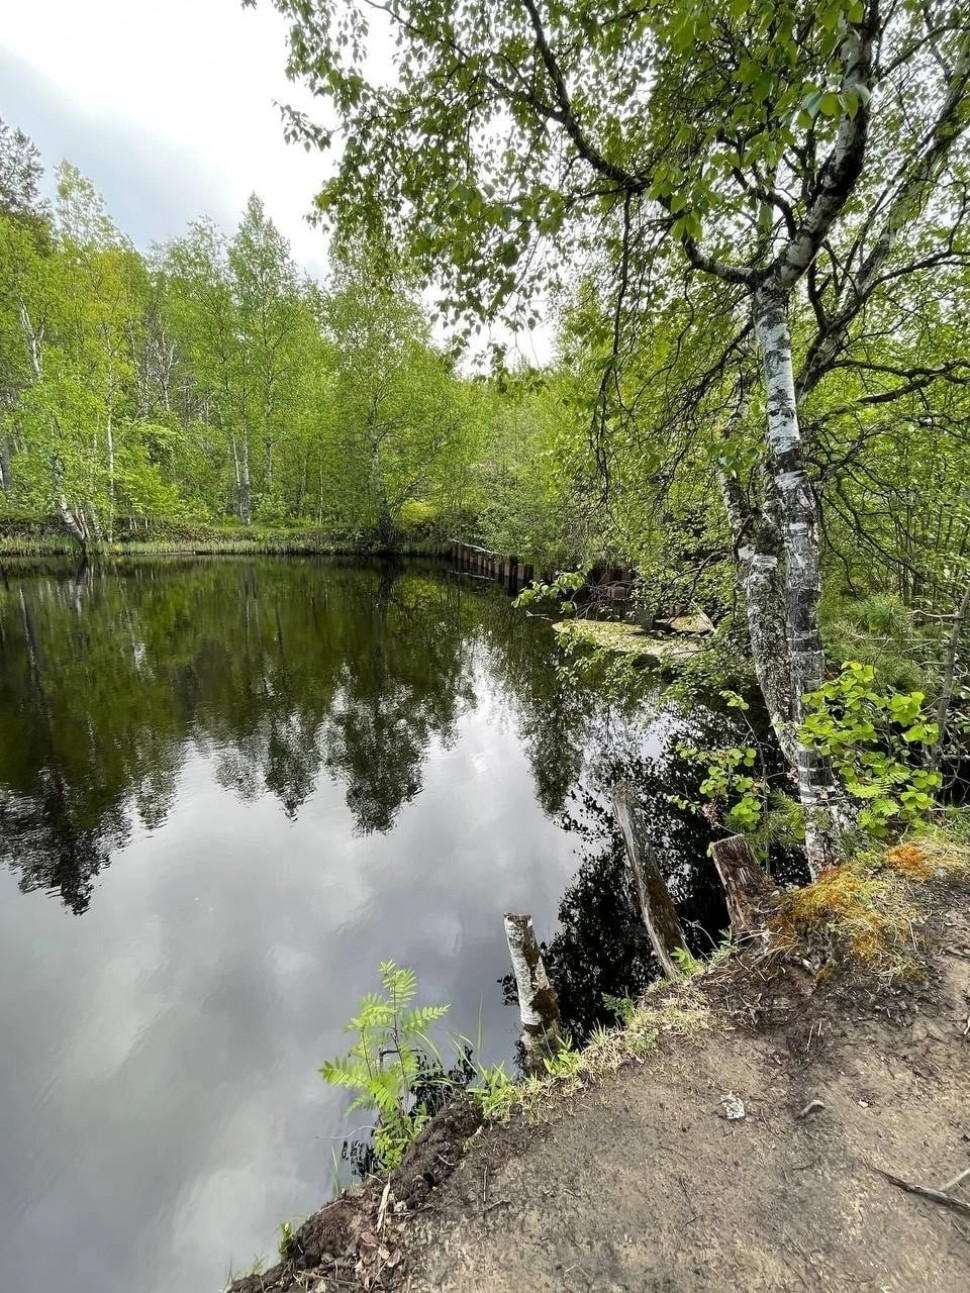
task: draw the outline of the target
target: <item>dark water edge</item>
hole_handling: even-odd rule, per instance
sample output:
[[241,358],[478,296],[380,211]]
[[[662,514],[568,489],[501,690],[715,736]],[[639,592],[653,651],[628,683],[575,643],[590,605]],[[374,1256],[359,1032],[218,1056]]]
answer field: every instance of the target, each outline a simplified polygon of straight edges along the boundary
[[214,561],[132,561],[80,572],[68,567],[4,568],[0,583],[0,1017],[6,1041],[0,1060],[0,1206],[0,1284],[47,1288],[67,1268],[76,1289],[209,1290],[228,1273],[213,1266],[213,1235],[224,1236],[225,1265],[248,1266],[281,1221],[313,1210],[334,1188],[334,1158],[348,1129],[341,1098],[316,1076],[317,1064],[347,1047],[341,1027],[387,957],[417,969],[423,1000],[451,1002],[450,1025],[477,1040],[485,1063],[512,1055],[517,1022],[500,985],[507,968],[500,916],[508,908],[532,911],[577,1038],[606,1015],[601,996],[633,993],[654,971],[604,804],[618,770],[640,785],[679,905],[700,950],[724,921],[702,818],[672,808],[667,797],[697,783],[671,750],[678,728],[647,693],[628,704],[566,689],[554,670],[557,648],[548,625],[515,612],[499,589],[448,577],[437,563],[222,557]]

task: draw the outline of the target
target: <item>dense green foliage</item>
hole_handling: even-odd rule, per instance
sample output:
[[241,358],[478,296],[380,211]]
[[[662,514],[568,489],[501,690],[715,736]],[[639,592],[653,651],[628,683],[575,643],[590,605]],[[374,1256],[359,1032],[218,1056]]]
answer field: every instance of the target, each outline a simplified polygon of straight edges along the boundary
[[69,163],[59,167],[53,204],[41,197],[42,166],[27,137],[0,123],[0,531],[25,534],[23,522],[46,522],[86,544],[109,544],[119,539],[190,538],[211,526],[314,527],[319,545],[395,547],[405,538],[446,534],[485,497],[483,457],[493,406],[434,342],[415,287],[389,252],[336,251],[326,288],[302,274],[258,198],[253,195],[231,239],[208,219],[193,224],[185,235],[144,255],[113,225],[95,188]]
[[[335,153],[317,203],[332,233],[332,271],[325,286],[305,279],[255,197],[231,239],[207,221],[145,258],[113,227],[89,182],[64,165],[51,210],[39,198],[40,163],[28,140],[5,127],[2,139],[0,314],[2,507],[9,517],[53,517],[83,545],[162,521],[314,526],[332,542],[393,548],[405,535],[460,535],[528,558],[544,572],[603,563],[637,567],[641,618],[697,604],[718,620],[743,617],[766,714],[795,781],[813,870],[827,863],[855,817],[850,771],[805,723],[839,659],[873,666],[874,696],[922,689],[933,712],[932,772],[964,727],[970,543],[970,381],[965,322],[970,312],[970,27],[965,0],[667,2],[639,5],[526,0],[510,9],[479,0],[360,6],[352,0],[270,0],[291,22],[289,70],[326,105],[322,122],[291,111],[287,134]],[[436,341],[420,292],[436,289],[440,316],[458,342],[493,324],[552,324],[557,352],[541,372],[499,364],[491,379],[470,377]],[[744,749],[718,775],[735,783],[752,774]]]
[[[334,152],[319,204],[326,217],[361,236],[388,227],[441,292],[445,313],[469,330],[484,317],[534,322],[554,311],[559,351],[541,392],[529,391],[504,410],[506,486],[488,503],[491,522],[514,547],[580,561],[616,556],[639,565],[651,604],[674,598],[722,609],[733,599],[735,532],[722,500],[725,474],[748,513],[745,533],[775,523],[761,435],[764,407],[747,298],[749,289],[810,226],[842,144],[858,144],[852,172],[830,204],[847,202],[789,303],[806,469],[819,502],[827,606],[877,590],[949,613],[967,573],[970,511],[966,490],[970,380],[965,327],[970,305],[967,130],[970,108],[966,4],[766,3],[524,3],[503,8],[478,0],[366,7],[349,0],[271,0],[293,23],[289,70],[329,104],[326,129],[294,111],[289,120],[293,137]],[[365,55],[388,31],[397,40],[393,74],[376,73]],[[859,67],[858,48],[878,44]]]
[[[831,753],[807,738],[808,696],[823,687],[830,671],[832,624],[852,620],[845,603],[889,593],[914,625],[942,740],[952,734],[970,594],[970,512],[966,490],[970,379],[965,332],[970,294],[970,24],[965,0],[836,0],[823,6],[804,0],[662,0],[632,7],[617,1],[531,0],[505,7],[478,0],[359,6],[352,0],[272,0],[292,22],[289,70],[327,104],[326,126],[291,112],[291,135],[335,152],[318,204],[327,217],[359,238],[387,231],[440,289],[445,313],[459,328],[500,319],[532,325],[556,301],[560,351],[555,381],[565,415],[534,464],[528,495],[545,518],[550,496],[559,497],[558,534],[546,536],[517,508],[519,527],[557,552],[629,560],[640,569],[645,614],[694,600],[722,616],[741,592],[755,674],[777,742],[794,774],[812,872],[831,863],[858,814]],[[369,55],[389,30],[394,39],[393,72],[377,71]]]
[[832,759],[850,795],[862,803],[858,822],[867,832],[879,838],[922,819],[931,807],[942,779],[938,770],[920,765],[919,757],[923,748],[935,746],[939,731],[925,711],[923,692],[881,694],[874,686],[874,668],[857,662],[846,664],[840,674],[806,699],[807,715],[804,725],[810,743]]

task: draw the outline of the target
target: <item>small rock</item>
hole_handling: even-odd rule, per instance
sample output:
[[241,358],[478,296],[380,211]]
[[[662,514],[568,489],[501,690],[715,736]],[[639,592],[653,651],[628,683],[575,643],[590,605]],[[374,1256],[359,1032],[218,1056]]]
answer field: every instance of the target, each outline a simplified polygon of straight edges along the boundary
[[670,631],[676,634],[693,635],[706,635],[714,632],[715,626],[706,614],[700,612],[694,615],[687,615],[677,616],[668,621]]
[[722,1112],[721,1116],[730,1121],[741,1120],[746,1117],[746,1109],[743,1101],[733,1093],[729,1093],[721,1099]]

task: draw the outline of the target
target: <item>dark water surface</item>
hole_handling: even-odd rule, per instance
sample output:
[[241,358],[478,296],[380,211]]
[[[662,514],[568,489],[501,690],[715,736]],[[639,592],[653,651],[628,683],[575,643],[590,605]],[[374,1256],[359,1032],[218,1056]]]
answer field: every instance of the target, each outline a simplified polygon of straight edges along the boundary
[[[508,908],[533,912],[541,935],[554,933],[560,898],[581,863],[562,814],[575,799],[587,751],[618,733],[642,755],[658,745],[663,721],[645,734],[557,682],[550,626],[514,611],[499,591],[463,585],[436,568],[228,558],[210,562],[130,564],[109,572],[11,573],[0,576],[0,1124],[0,1288],[45,1293],[216,1293],[229,1271],[266,1254],[279,1221],[307,1214],[331,1191],[345,1098],[322,1083],[316,1067],[347,1047],[342,1028],[387,957],[417,969],[423,1000],[450,1002],[452,1026],[481,1038],[485,1061],[510,1056],[517,1023],[496,981],[508,970],[501,917]],[[598,899],[579,899],[579,915],[617,935],[614,906],[589,916]],[[572,975],[581,984],[594,972],[573,957]],[[614,862],[605,872],[611,894],[619,883]]]

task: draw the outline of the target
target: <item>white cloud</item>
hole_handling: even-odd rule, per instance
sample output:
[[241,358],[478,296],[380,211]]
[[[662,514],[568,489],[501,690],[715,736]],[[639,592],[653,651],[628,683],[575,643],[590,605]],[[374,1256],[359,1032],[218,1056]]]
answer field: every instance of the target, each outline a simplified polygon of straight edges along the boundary
[[[305,221],[329,165],[328,157],[284,142],[278,102],[293,104],[320,120],[322,105],[285,76],[287,23],[265,0],[255,10],[242,8],[241,0],[166,0],[39,0],[8,6],[0,39],[0,115],[32,135],[51,167],[66,156],[83,170],[101,191],[116,222],[142,248],[181,234],[189,220],[208,214],[231,232],[250,192],[259,192],[273,221],[290,240],[296,261],[320,278],[326,274],[326,235]],[[501,326],[491,329],[470,352],[481,358],[490,340],[507,341],[513,356],[542,363],[553,353],[553,326],[545,325],[514,338]],[[371,72],[391,74],[391,39],[377,22],[373,42]]]
[[325,170],[324,158],[284,144],[276,101],[305,101],[305,93],[285,80],[286,24],[267,4],[245,11],[237,0],[92,0],[44,0],[40,3],[8,6],[1,43],[7,61],[20,65],[19,93],[11,93],[11,78],[4,76],[0,113],[32,134],[53,164],[73,141],[86,157],[71,156],[103,191],[116,219],[140,206],[131,185],[150,181],[158,196],[144,217],[145,229],[130,229],[138,242],[180,233],[187,214],[211,213],[224,224],[234,219],[252,190],[259,192],[275,222],[291,239],[298,260],[319,270],[324,238],[304,221]]

